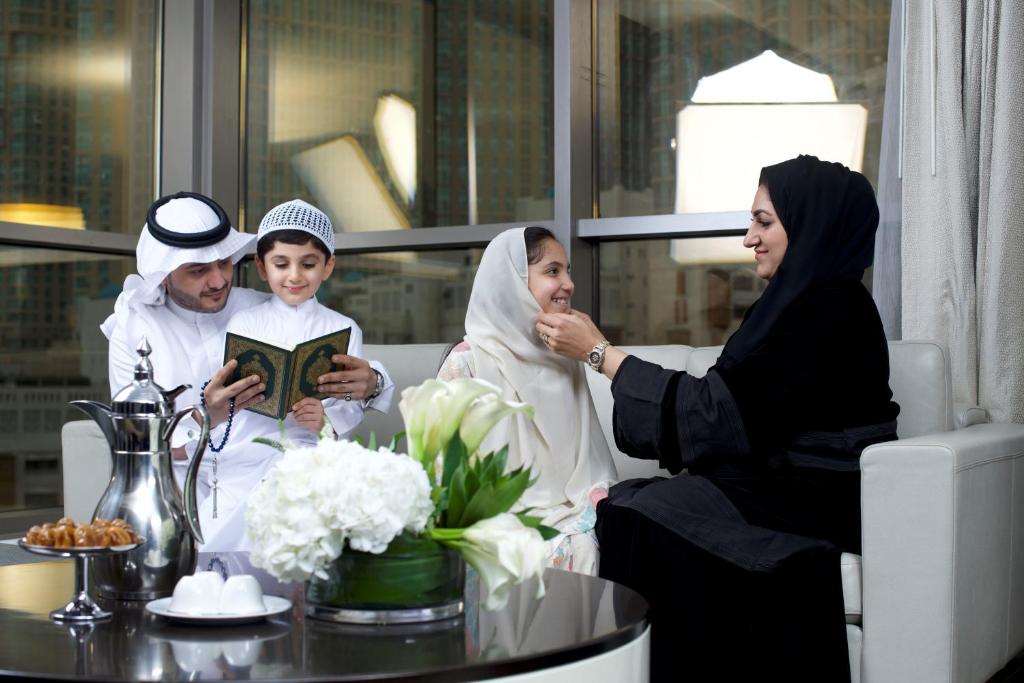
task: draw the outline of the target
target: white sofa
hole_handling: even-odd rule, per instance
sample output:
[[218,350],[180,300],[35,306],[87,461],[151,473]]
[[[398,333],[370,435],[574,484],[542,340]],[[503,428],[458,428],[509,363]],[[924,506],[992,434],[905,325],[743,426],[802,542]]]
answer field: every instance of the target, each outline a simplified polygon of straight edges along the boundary
[[[996,673],[1024,646],[1024,424],[988,424],[982,409],[953,406],[948,354],[941,346],[928,342],[894,342],[890,343],[891,385],[900,408],[897,441],[871,446],[862,455],[863,556],[843,556],[844,589],[853,680],[871,683],[981,683]],[[110,476],[109,452],[99,431],[88,421],[74,421],[63,426],[64,507],[70,516],[89,517]],[[400,389],[434,376],[446,344],[364,346],[367,357],[382,361]],[[663,474],[654,462],[629,459],[615,449],[611,431],[611,399],[608,379],[588,371],[590,387],[603,430],[623,479]],[[629,352],[662,365],[703,376],[722,349],[667,346],[624,347]],[[386,439],[403,428],[396,398],[389,415],[370,413],[359,432]]]

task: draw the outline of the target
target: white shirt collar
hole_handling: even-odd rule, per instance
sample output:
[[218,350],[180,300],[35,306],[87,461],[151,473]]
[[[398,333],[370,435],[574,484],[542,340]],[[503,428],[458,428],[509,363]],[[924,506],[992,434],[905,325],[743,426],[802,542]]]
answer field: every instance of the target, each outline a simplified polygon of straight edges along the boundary
[[315,295],[298,305],[292,305],[285,302],[275,294],[271,299],[274,311],[282,315],[296,316],[297,315],[304,316],[310,314],[319,304]]

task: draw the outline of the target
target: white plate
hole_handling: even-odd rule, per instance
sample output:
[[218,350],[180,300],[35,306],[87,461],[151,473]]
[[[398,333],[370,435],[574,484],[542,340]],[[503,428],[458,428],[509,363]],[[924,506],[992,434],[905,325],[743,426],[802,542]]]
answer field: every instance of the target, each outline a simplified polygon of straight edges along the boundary
[[170,606],[172,598],[163,598],[150,601],[146,605],[147,611],[174,621],[185,623],[213,625],[232,624],[239,624],[253,622],[288,611],[292,604],[288,599],[270,595],[264,595],[263,598],[266,609],[261,612],[242,614],[221,614],[197,615],[171,611]]

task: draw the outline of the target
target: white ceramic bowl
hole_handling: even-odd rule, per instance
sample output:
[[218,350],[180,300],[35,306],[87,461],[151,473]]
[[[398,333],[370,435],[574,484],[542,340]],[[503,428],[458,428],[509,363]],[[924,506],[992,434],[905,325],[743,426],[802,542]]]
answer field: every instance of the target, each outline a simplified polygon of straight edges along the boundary
[[230,576],[224,584],[220,594],[218,612],[222,614],[233,614],[240,615],[266,612],[266,608],[261,587],[253,575],[244,574]]
[[219,605],[224,583],[223,579],[218,572],[197,572],[196,574],[182,577],[175,587],[169,609],[175,612],[195,615],[216,614],[219,610]]

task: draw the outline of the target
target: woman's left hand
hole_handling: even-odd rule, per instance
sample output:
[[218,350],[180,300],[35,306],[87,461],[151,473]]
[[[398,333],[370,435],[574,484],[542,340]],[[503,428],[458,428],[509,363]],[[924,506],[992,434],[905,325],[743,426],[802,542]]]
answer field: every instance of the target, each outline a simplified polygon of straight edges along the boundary
[[586,360],[593,347],[606,339],[587,314],[572,309],[569,313],[541,313],[536,324],[536,328],[542,339],[551,350],[573,360]]

